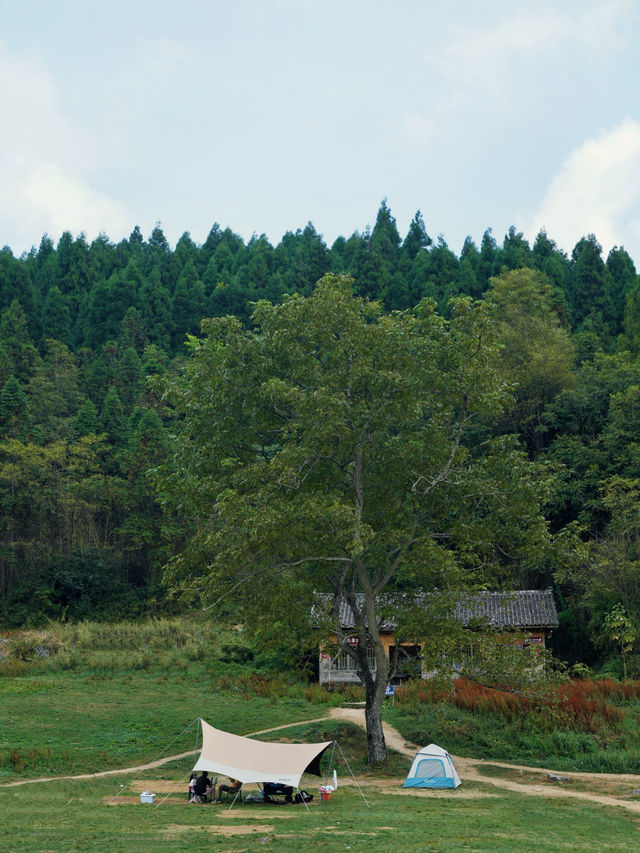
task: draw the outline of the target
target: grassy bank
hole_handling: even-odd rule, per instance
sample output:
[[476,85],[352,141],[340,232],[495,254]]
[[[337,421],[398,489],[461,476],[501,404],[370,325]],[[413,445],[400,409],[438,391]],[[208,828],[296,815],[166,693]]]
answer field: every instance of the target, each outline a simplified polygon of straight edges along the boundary
[[[195,744],[195,719],[202,716],[218,726],[241,734],[322,715],[327,706],[364,698],[358,687],[332,692],[308,682],[294,670],[286,670],[285,656],[255,648],[238,628],[219,626],[200,616],[112,624],[85,622],[73,625],[50,624],[46,630],[8,633],[0,637],[0,717],[5,725],[0,726],[0,777],[9,778],[110,769],[153,760],[173,738],[172,752],[186,751]],[[459,679],[452,690],[440,690],[433,683],[413,682],[396,691],[395,705],[386,705],[384,715],[411,741],[420,745],[433,741],[458,754],[570,770],[640,773],[640,683],[584,680],[557,685],[541,696],[528,697],[487,689]]]
[[520,696],[479,686],[460,679],[451,690],[439,693],[423,683],[410,684],[398,691],[394,706],[387,709],[387,718],[412,742],[422,744],[433,742],[444,744],[450,752],[473,757],[514,762],[563,770],[621,773],[640,773],[640,683],[584,680],[555,685],[536,697]]
[[196,721],[199,716],[226,730],[241,734],[323,715],[318,708],[360,697],[360,691],[331,693],[305,681],[296,671],[279,671],[277,656],[250,648],[241,630],[217,626],[207,619],[197,616],[116,623],[85,622],[69,625],[52,623],[42,631],[6,632],[0,639],[0,779],[93,772],[144,763],[162,756],[170,745],[170,755],[195,748]]

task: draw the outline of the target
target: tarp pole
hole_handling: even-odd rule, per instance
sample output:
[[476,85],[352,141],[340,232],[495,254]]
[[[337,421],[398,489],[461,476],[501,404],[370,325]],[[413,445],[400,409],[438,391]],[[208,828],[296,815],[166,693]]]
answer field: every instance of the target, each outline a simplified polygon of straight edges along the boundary
[[337,747],[343,760],[349,771],[364,801],[368,808],[371,808],[357,780],[338,743],[335,741]]
[[[311,812],[310,811],[309,807],[305,799],[301,797],[303,804],[304,804],[307,811],[307,812]],[[296,789],[298,792],[299,795],[300,793],[300,789],[298,786]]]
[[165,802],[165,801],[180,785],[184,785],[188,780],[188,778],[186,778],[178,781],[176,784],[155,806],[156,809]]
[[330,757],[329,764],[326,777],[325,778],[325,786],[328,784],[329,774],[333,765],[333,759],[337,742],[334,738],[332,747],[332,751]]
[[195,747],[194,760],[194,764],[197,763],[198,743],[198,737],[200,722],[200,718],[196,718],[196,734]]

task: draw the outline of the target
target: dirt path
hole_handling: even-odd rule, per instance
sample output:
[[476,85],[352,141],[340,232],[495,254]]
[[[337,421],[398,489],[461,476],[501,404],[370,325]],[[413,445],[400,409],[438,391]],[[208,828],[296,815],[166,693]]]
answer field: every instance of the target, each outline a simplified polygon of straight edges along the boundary
[[[511,780],[486,776],[478,772],[478,767],[484,765],[496,766],[516,770],[545,774],[558,772],[542,768],[536,768],[513,764],[452,756],[457,770],[463,780],[472,780],[506,790],[529,795],[556,798],[572,798],[604,805],[618,806],[640,814],[640,802],[627,800],[603,794],[576,791],[563,788],[516,782]],[[563,772],[562,775],[572,779],[594,783],[609,780],[620,782],[628,781],[640,790],[640,775]],[[397,729],[383,722],[385,739],[388,746],[409,757],[413,758],[419,747],[406,741]],[[360,709],[333,708],[330,714],[332,718],[343,719],[365,728],[364,712]]]
[[[523,772],[544,774],[558,772],[543,768],[452,756],[461,779],[479,782],[486,785],[527,795],[555,798],[570,798],[610,806],[619,806],[640,815],[640,802],[627,800],[609,795],[577,791],[559,787],[546,786],[486,776],[478,772],[478,767],[489,765]],[[88,774],[62,776],[14,781],[2,784],[0,788],[7,788],[37,783],[66,780],[81,780],[143,772],[192,755],[193,749],[140,765]],[[249,733],[247,736],[254,736],[306,724],[324,721],[329,718],[341,719],[365,728],[364,710],[357,708],[332,708],[329,714],[322,717],[296,722]],[[596,783],[608,781],[629,782],[640,790],[640,775],[569,772],[562,771],[562,775],[574,780]],[[387,723],[383,723],[384,732],[387,745],[412,759],[419,747],[406,741],[399,731]],[[457,794],[451,790],[452,797]],[[346,777],[343,783],[348,784]],[[388,783],[394,780],[383,780]]]
[[[194,749],[177,754],[173,754],[145,764],[124,768],[77,775],[67,775],[51,777],[43,777],[31,779],[14,781],[7,783],[0,784],[0,788],[6,788],[38,783],[66,780],[83,780],[135,773],[157,768],[171,762],[185,758],[193,754]],[[293,727],[293,726],[325,721],[328,716],[287,724],[249,733],[245,736],[254,736]]]

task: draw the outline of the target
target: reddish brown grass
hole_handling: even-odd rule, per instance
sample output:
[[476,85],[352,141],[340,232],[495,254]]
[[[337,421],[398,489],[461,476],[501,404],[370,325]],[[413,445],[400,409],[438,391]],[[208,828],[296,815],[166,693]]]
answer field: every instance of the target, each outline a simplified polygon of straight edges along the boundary
[[401,705],[414,708],[423,703],[448,701],[459,708],[478,715],[495,715],[511,723],[533,717],[542,729],[561,728],[573,728],[582,732],[595,733],[605,728],[615,729],[622,721],[624,716],[622,710],[611,703],[625,701],[640,697],[640,682],[619,683],[611,680],[578,680],[552,686],[543,694],[528,696],[485,686],[459,677],[448,691],[424,682],[410,682],[396,689],[396,701]]

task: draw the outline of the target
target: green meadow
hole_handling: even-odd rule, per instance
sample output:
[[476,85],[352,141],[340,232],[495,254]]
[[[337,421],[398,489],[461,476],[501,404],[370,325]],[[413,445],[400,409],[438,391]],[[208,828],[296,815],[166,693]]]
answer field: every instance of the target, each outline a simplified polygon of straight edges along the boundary
[[[191,850],[250,851],[265,848],[282,851],[399,851],[483,851],[533,853],[565,851],[637,851],[640,841],[638,818],[621,809],[607,808],[565,800],[548,800],[496,791],[478,783],[467,783],[443,797],[427,791],[401,794],[400,781],[393,788],[365,785],[368,809],[353,786],[341,786],[328,803],[320,803],[316,796],[308,812],[301,806],[240,805],[231,810],[214,805],[189,806],[183,792],[170,797],[160,806],[138,804],[136,794],[124,794],[109,806],[108,800],[129,777],[125,776],[81,782],[63,781],[16,788],[0,788],[0,848],[7,851],[138,851]],[[179,773],[163,772],[173,781]],[[142,783],[155,781],[147,774]]]
[[[8,851],[142,851],[185,850],[251,851],[265,848],[281,851],[406,851],[411,850],[482,851],[637,850],[640,846],[640,813],[566,798],[530,796],[498,789],[489,784],[494,776],[524,781],[510,770],[486,766],[487,782],[465,780],[455,792],[402,791],[410,759],[391,750],[387,766],[375,772],[367,769],[365,733],[347,721],[323,719],[334,705],[347,704],[360,697],[352,692],[331,694],[286,674],[276,660],[247,650],[238,632],[220,632],[184,618],[143,624],[50,626],[46,632],[6,635],[0,667],[0,849]],[[267,740],[318,741],[336,738],[368,801],[366,806],[338,754],[335,761],[341,784],[328,803],[319,802],[317,777],[304,778],[301,785],[316,795],[309,808],[238,803],[233,809],[187,803],[186,782],[194,757],[198,716],[225,730],[245,734],[284,725],[288,728],[259,736]],[[409,703],[386,706],[385,716],[409,740],[439,739],[458,754],[474,755],[472,732],[482,741],[481,752],[490,752],[492,730],[495,759],[507,756],[516,739],[499,741],[498,732],[510,729],[499,716],[428,702],[413,694]],[[617,737],[622,739],[637,718],[637,702],[633,696],[625,703]],[[564,740],[540,737],[540,744],[556,744],[556,754],[536,755],[538,766],[559,766]],[[126,769],[181,752],[189,754],[149,771],[132,771]],[[42,783],[36,779],[115,770],[114,775],[81,780],[62,778]],[[141,805],[138,794],[147,788],[157,794],[155,805]],[[615,796],[629,796],[629,784],[616,790]],[[594,744],[607,733],[603,727],[593,735]],[[598,793],[596,784],[581,789]],[[537,776],[523,780],[543,784]]]

